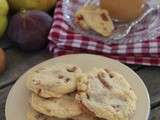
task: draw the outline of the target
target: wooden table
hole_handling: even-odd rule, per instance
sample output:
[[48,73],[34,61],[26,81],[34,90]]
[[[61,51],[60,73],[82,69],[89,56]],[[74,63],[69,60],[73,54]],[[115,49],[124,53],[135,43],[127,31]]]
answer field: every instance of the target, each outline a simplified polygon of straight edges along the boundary
[[[4,42],[6,43],[0,42],[0,47],[2,47],[5,49],[7,56],[7,69],[5,73],[1,75],[0,76],[0,120],[5,120],[5,114],[4,109],[5,111],[5,105],[6,99],[10,89],[14,84],[17,79],[27,70],[37,64],[52,57],[52,55],[46,50],[42,50],[38,52],[32,53],[26,53],[22,52],[16,48],[13,47],[9,44],[11,43]],[[127,65],[130,67],[143,79],[149,91],[151,100],[151,106],[152,110],[151,111],[150,120],[160,120],[160,67],[150,67],[135,65]]]

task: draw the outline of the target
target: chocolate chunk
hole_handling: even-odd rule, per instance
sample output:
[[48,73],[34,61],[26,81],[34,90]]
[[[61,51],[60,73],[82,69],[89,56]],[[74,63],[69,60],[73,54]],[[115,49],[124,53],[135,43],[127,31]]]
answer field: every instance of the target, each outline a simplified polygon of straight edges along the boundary
[[90,96],[87,94],[86,93],[87,99],[90,99]]
[[67,84],[70,80],[70,78],[66,78],[65,81]]
[[105,13],[103,13],[102,12],[101,17],[104,21],[109,21],[109,20]]
[[59,75],[58,77],[59,79],[63,79],[65,77],[63,75]]
[[76,68],[75,66],[71,68],[67,68],[67,71],[70,72],[75,72],[77,70],[77,66]]
[[79,21],[84,20],[84,17],[82,15],[78,15],[80,16],[77,16],[77,20]]
[[40,95],[42,91],[43,90],[39,89],[38,90],[37,94]]
[[117,112],[120,111],[120,105],[112,105],[112,106]]
[[105,68],[104,71],[108,73],[111,79],[112,78],[115,76],[112,74],[111,74],[110,70],[109,70]]

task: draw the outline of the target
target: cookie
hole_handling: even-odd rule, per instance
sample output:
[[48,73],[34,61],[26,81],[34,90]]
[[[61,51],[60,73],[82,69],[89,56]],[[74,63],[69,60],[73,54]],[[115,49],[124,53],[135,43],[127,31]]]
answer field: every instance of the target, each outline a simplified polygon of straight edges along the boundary
[[75,117],[66,119],[62,119],[54,117],[50,117],[46,115],[40,113],[30,108],[30,109],[27,114],[27,120],[101,120],[97,118],[90,115],[86,114],[85,113]]
[[79,104],[75,99],[75,95],[74,94],[64,95],[63,97],[59,98],[51,98],[47,99],[40,97],[37,95],[33,93],[31,99],[30,103],[31,103],[32,108],[41,113],[47,115],[51,117],[65,118],[69,118],[77,116],[81,114],[82,112],[82,111]]
[[28,74],[27,79],[27,85],[28,89],[29,89],[40,96],[45,98],[56,97],[60,97],[64,95],[65,94],[70,93],[76,90],[76,79],[79,74],[81,74],[81,70],[78,66],[74,65],[62,64],[56,64],[52,66],[45,66],[38,69],[34,71],[30,74]]
[[66,120],[64,119],[57,118],[53,117],[50,117],[46,115],[40,113],[32,109],[30,109],[27,114],[27,120]]
[[75,22],[82,28],[86,30],[89,30],[90,28],[88,24],[86,22],[84,16],[85,12],[87,15],[87,10],[88,12],[91,11],[93,8],[90,6],[86,7],[81,7],[75,14]]
[[105,69],[95,69],[86,75],[84,75],[80,78],[79,79],[77,84],[79,93],[77,93],[76,98],[78,100],[90,111],[96,115],[97,117],[109,120],[130,120],[133,116],[136,109],[136,104],[137,98],[134,92],[129,84],[125,78],[120,74],[115,72],[111,72]]
[[77,11],[75,15],[76,17],[76,22],[80,24],[79,25],[83,28],[88,30],[89,28],[102,35],[106,37],[112,34],[113,29],[114,31],[114,26],[112,21],[107,10],[102,9],[95,7],[85,6],[87,7],[82,7]]
[[84,113],[80,115],[75,117],[71,118],[71,120],[101,120],[99,119],[94,116],[87,114]]

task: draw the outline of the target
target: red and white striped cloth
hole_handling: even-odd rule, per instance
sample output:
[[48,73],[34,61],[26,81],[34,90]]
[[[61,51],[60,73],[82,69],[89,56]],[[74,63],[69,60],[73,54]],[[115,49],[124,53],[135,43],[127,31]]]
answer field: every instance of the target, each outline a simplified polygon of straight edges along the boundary
[[87,36],[82,35],[78,33],[75,33],[72,29],[67,23],[64,19],[63,15],[62,6],[62,0],[58,0],[57,6],[55,10],[53,24],[48,37],[50,42],[49,43],[49,49],[53,54],[54,56],[58,56],[66,54],[83,53],[89,53],[101,55],[118,60],[124,63],[132,64],[151,65],[156,66],[160,66],[160,37],[154,40],[147,40],[143,42],[136,43],[116,44],[107,44],[103,42],[100,41],[98,42]]

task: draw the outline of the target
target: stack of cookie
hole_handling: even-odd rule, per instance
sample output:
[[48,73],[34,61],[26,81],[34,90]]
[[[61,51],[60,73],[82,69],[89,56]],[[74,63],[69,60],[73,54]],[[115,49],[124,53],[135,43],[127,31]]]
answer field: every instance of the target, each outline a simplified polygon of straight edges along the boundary
[[81,69],[78,66],[74,65],[58,64],[53,65],[55,66],[45,66],[38,69],[28,75],[27,80],[27,88],[33,92],[30,99],[30,104],[31,108],[27,115],[27,120],[130,120],[133,116],[136,109],[136,103],[137,99],[134,92],[131,87],[128,83],[123,76],[115,72],[111,72],[106,69],[94,69],[88,73],[83,73]]

